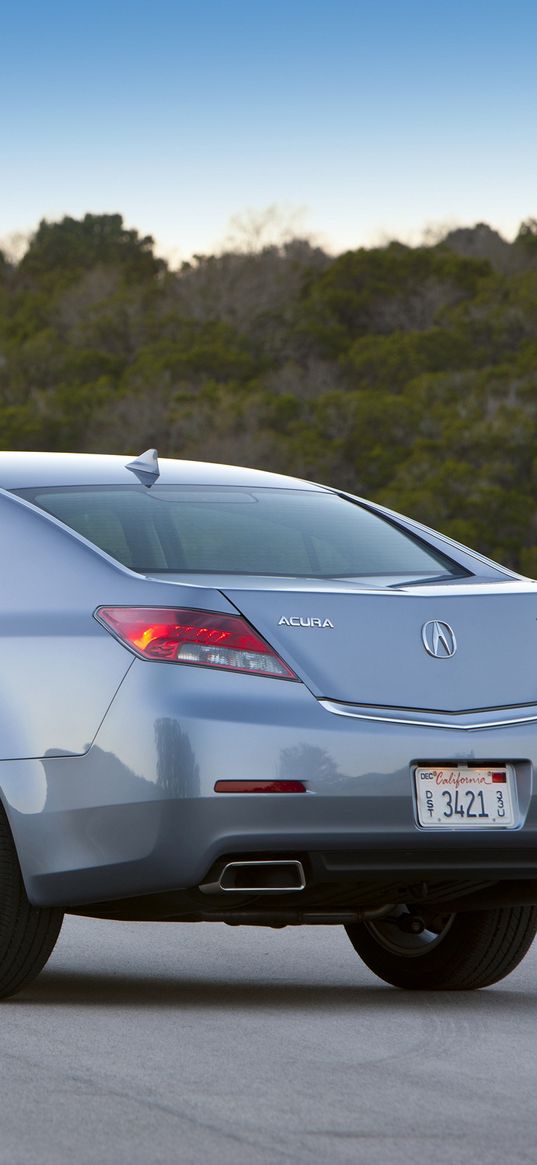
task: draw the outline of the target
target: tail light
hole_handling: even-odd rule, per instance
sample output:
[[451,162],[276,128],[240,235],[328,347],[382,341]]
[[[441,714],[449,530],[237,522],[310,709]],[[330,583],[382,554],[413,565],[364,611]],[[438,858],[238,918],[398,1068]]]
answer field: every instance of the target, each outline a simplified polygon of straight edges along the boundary
[[261,636],[241,617],[191,609],[108,607],[101,607],[94,613],[97,619],[135,653],[145,659],[212,667],[297,681],[297,676]]

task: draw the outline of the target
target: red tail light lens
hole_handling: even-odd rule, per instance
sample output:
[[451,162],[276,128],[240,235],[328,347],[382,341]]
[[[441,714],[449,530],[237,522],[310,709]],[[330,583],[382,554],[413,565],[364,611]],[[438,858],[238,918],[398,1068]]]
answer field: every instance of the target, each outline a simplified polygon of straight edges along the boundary
[[297,676],[261,636],[241,617],[187,609],[112,607],[102,607],[95,612],[96,618],[137,654],[146,659],[205,666],[293,680],[297,680]]

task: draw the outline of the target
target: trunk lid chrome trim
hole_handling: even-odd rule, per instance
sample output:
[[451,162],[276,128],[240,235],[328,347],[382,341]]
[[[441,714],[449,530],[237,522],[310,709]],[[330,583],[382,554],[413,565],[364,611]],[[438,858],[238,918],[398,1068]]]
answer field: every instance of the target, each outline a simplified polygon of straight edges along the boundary
[[[537,722],[537,707],[527,714],[505,718],[506,709],[502,710],[504,716],[493,719],[471,720],[467,719],[475,714],[463,713],[447,713],[452,718],[448,720],[438,719],[438,714],[426,712],[410,715],[406,712],[389,715],[396,710],[377,711],[355,710],[351,705],[344,705],[329,700],[321,699],[317,702],[331,714],[359,720],[426,728],[436,728],[444,730],[470,731],[512,726]],[[482,716],[488,716],[486,710]]]

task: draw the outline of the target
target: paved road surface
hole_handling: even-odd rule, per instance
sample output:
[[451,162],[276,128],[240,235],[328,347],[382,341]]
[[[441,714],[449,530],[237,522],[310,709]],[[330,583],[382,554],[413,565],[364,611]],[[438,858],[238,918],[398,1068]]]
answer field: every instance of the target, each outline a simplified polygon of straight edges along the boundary
[[0,1165],[204,1165],[363,1165],[470,1165],[535,1165],[537,1154],[537,944],[517,972],[497,987],[470,994],[406,994],[384,986],[361,964],[340,928],[291,928],[279,931],[211,925],[129,924],[67,918],[55,955],[38,981],[22,995],[0,1007]]

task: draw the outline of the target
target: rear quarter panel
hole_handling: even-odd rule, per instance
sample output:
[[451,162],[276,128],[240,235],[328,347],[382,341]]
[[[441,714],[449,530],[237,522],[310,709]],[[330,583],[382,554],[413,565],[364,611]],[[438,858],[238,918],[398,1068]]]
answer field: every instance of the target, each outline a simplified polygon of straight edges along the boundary
[[92,616],[100,604],[183,605],[228,611],[235,610],[217,591],[175,586],[149,581],[120,566],[55,521],[9,493],[0,490],[0,528],[2,555],[0,574],[0,761],[83,754],[88,750],[114,696],[135,657],[102,628]]

